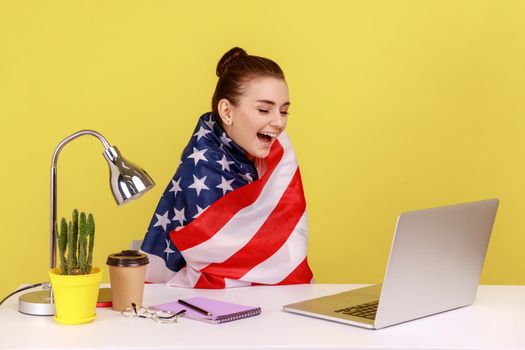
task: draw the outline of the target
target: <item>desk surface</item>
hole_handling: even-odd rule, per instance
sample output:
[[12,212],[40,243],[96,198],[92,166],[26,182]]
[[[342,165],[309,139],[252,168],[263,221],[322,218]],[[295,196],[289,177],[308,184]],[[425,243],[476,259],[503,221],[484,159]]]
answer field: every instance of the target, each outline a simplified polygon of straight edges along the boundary
[[199,290],[172,288],[161,285],[147,285],[144,298],[145,306],[198,295],[244,304],[261,306],[263,311],[260,316],[218,325],[208,324],[184,318],[174,324],[160,324],[148,319],[125,319],[112,309],[98,309],[95,321],[86,325],[70,326],[59,325],[50,317],[24,315],[17,312],[17,297],[12,297],[0,307],[0,349],[180,349],[185,348],[228,349],[331,349],[525,349],[525,286],[480,286],[474,305],[379,330],[370,330],[280,311],[282,306],[289,303],[359,287],[361,285],[338,285],[315,284],[309,285],[245,287],[223,290]]

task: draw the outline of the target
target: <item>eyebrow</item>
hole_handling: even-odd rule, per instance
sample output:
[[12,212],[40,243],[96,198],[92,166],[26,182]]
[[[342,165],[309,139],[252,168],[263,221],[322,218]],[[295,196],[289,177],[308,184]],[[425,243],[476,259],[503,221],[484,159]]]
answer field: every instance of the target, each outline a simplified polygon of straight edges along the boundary
[[[275,102],[270,100],[260,99],[261,100],[256,100],[256,102],[267,103],[267,104],[276,105],[276,103]],[[288,101],[286,102],[281,106],[288,106],[292,104]]]

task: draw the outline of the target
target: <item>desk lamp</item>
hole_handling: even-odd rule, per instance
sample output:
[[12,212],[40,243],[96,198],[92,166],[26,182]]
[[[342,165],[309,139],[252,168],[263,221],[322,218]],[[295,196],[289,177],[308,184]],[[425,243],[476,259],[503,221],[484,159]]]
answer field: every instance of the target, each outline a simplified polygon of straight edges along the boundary
[[[116,146],[110,146],[109,142],[98,132],[91,130],[81,130],[71,135],[60,142],[53,153],[51,169],[50,234],[50,268],[53,269],[56,265],[56,236],[54,231],[57,218],[57,162],[59,154],[63,147],[72,140],[84,135],[91,135],[96,137],[101,141],[104,146],[104,150],[103,154],[109,165],[110,175],[110,184],[111,190],[116,201],[119,206],[140,197],[155,185],[154,181],[151,178],[144,170],[122,157]],[[19,311],[26,314],[33,315],[51,316],[55,314],[55,310],[52,291],[51,289],[27,293],[19,297]]]

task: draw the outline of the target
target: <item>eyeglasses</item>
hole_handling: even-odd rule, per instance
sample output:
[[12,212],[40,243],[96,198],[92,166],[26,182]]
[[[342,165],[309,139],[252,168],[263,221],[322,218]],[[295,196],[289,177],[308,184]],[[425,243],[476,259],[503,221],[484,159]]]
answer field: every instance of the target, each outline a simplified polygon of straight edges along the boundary
[[137,307],[135,303],[131,303],[131,307],[121,311],[121,316],[128,318],[136,318],[134,317],[143,318],[148,318],[153,320],[159,323],[176,323],[179,317],[181,317],[187,310],[182,310],[176,313],[168,311],[153,310],[148,307]]

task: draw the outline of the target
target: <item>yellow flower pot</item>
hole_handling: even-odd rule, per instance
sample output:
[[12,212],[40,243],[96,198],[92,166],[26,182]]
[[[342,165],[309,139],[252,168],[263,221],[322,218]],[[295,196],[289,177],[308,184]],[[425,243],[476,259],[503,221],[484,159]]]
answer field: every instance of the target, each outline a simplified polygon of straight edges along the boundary
[[64,324],[81,324],[90,322],[96,318],[96,306],[100,284],[102,276],[102,272],[99,268],[93,267],[91,273],[86,275],[60,275],[60,268],[56,268],[49,271],[50,278],[54,295],[55,307],[55,314],[54,319],[58,322]]

